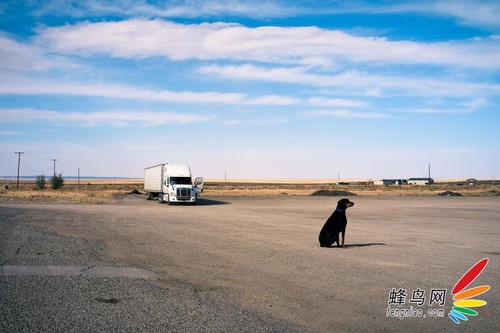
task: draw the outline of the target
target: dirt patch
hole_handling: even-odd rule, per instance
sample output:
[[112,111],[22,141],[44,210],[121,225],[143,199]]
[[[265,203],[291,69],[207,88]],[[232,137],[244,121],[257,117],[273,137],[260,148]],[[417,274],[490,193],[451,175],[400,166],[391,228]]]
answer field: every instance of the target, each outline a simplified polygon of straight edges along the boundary
[[446,191],[438,194],[440,195],[438,196],[464,196],[460,193],[451,191]]
[[356,196],[356,194],[348,191],[336,190],[317,190],[310,195],[313,196]]

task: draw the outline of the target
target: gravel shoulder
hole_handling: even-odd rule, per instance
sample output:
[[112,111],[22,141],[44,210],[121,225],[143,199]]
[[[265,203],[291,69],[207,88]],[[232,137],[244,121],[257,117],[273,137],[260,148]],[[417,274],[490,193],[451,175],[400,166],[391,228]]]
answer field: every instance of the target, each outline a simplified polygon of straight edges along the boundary
[[[169,206],[146,200],[141,196],[123,196],[114,204],[39,204],[18,202],[0,203],[0,265],[48,265],[138,267],[159,274],[159,279],[100,278],[94,277],[0,277],[1,332],[13,327],[15,331],[44,331],[43,327],[55,327],[55,331],[175,331],[287,332],[378,331],[471,331],[494,332],[500,325],[498,309],[499,298],[500,208],[498,197],[432,197],[360,196],[350,198],[357,204],[348,210],[346,249],[318,247],[317,235],[325,220],[335,208],[337,197],[283,196],[273,197],[255,196],[251,197],[209,196],[202,198],[198,206]],[[473,285],[490,284],[492,289],[482,296],[489,304],[478,309],[479,315],[457,326],[446,316],[452,305],[451,289],[458,279],[476,262],[485,257],[490,259],[488,266]],[[393,288],[415,290],[447,289],[444,318],[393,318],[387,316],[389,294]],[[420,308],[424,311],[434,308],[426,304]],[[112,299],[120,300],[116,304],[103,302]],[[409,308],[408,300],[398,308]]]

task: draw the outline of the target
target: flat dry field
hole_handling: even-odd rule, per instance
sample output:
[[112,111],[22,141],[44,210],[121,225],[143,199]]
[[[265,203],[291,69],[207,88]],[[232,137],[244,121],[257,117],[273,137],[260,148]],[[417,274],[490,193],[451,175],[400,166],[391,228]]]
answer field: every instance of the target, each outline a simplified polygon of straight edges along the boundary
[[[319,197],[294,195],[262,196],[211,195],[209,190],[197,206],[170,206],[147,200],[141,195],[115,195],[111,204],[80,204],[65,200],[62,204],[47,198],[41,203],[4,197],[0,203],[0,212],[20,215],[19,224],[51,229],[61,235],[103,241],[108,247],[103,256],[121,265],[146,268],[162,276],[155,284],[170,291],[189,289],[214,300],[221,300],[256,313],[282,321],[304,332],[428,332],[451,331],[497,332],[500,325],[499,303],[500,299],[500,268],[498,258],[500,251],[500,197],[380,196],[349,196],[356,205],[348,210],[348,223],[345,248],[320,248],[317,239],[318,233],[327,217],[332,213],[339,197]],[[489,258],[489,265],[471,286],[490,285],[492,289],[479,297],[487,301],[488,305],[476,309],[480,314],[457,326],[447,317],[453,303],[451,289],[464,273],[481,258]],[[394,311],[413,307],[412,317],[397,318]],[[405,292],[405,298],[391,298],[392,290]],[[423,291],[422,295],[415,294],[412,304],[413,291]],[[402,305],[390,303],[400,300]]]
[[[399,196],[436,196],[446,192],[458,193],[467,196],[500,196],[500,184],[493,185],[486,183],[480,186],[456,185],[448,183],[441,183],[431,186],[395,186],[337,185],[331,180],[312,179],[308,180],[242,180],[226,182],[222,180],[211,180],[205,181],[203,196],[297,196],[311,195],[318,191],[323,191],[326,196],[330,195]],[[51,190],[48,182],[47,189],[39,191],[34,189],[35,185],[34,181],[22,181],[17,189],[16,180],[10,179],[0,181],[0,202],[8,200],[25,200],[33,202],[57,201],[62,202],[95,203],[113,203],[124,194],[136,190],[143,193],[143,179],[106,179],[92,180],[82,179],[78,185],[77,180],[67,180],[62,188],[57,190]]]

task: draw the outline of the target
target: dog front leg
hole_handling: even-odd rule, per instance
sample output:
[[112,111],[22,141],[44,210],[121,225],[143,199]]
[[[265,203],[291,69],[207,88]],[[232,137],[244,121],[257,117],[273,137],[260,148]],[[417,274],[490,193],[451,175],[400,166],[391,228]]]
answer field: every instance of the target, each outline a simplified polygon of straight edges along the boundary
[[342,242],[341,247],[344,248],[345,246],[344,247],[345,235],[345,230],[342,230]]

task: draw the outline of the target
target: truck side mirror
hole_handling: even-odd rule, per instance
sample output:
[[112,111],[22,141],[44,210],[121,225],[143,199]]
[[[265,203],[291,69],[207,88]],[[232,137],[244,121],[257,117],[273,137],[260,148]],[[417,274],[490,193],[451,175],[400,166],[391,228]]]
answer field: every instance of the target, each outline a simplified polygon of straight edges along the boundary
[[196,179],[195,177],[194,186],[197,188],[203,191],[203,178],[201,177],[197,177]]

